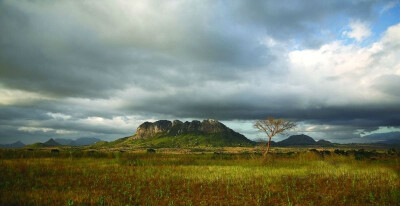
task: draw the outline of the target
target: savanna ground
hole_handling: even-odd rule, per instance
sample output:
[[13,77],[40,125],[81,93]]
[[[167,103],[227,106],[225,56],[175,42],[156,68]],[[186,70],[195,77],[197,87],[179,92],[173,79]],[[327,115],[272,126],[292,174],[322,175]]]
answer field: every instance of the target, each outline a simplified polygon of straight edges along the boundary
[[399,155],[396,151],[360,152],[333,152],[319,153],[315,151],[305,151],[291,152],[286,149],[279,150],[271,155],[268,161],[263,161],[262,156],[257,153],[232,149],[233,153],[227,154],[223,152],[205,152],[201,149],[193,149],[181,154],[177,152],[141,152],[62,150],[0,150],[0,205],[7,205],[400,205],[400,175]]

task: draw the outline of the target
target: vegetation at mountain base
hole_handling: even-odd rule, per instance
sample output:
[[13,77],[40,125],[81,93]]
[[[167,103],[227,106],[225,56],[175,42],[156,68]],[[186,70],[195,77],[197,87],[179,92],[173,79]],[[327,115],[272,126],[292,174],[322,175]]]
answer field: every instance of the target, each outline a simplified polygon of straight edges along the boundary
[[160,148],[171,148],[194,147],[217,147],[252,146],[257,144],[249,140],[243,140],[242,138],[238,138],[234,136],[222,136],[219,134],[207,134],[196,132],[192,132],[175,136],[171,136],[166,133],[158,133],[150,137],[143,139],[134,139],[130,138],[118,140],[116,141],[101,145],[93,145],[93,148],[98,147],[114,147],[118,146],[136,148],[145,148],[149,147]]

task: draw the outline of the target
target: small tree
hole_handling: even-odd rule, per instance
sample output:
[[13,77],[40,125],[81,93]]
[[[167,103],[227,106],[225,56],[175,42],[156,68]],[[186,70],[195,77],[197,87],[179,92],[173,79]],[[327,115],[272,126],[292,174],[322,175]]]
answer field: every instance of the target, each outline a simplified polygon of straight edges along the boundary
[[295,123],[289,120],[281,119],[277,119],[270,117],[266,118],[268,119],[263,120],[259,120],[255,122],[254,127],[255,128],[264,133],[268,136],[269,139],[267,143],[264,144],[264,149],[266,145],[267,145],[267,150],[263,152],[263,156],[266,157],[269,152],[271,140],[273,136],[277,134],[282,133],[287,130],[294,128],[296,125]]

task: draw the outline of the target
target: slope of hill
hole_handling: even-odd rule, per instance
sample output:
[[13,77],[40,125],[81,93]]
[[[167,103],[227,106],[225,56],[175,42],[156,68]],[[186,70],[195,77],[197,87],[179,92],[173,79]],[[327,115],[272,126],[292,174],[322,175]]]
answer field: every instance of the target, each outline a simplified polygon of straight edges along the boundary
[[47,147],[44,143],[41,143],[40,142],[31,144],[25,146],[24,148],[37,149]]
[[153,123],[149,122],[146,122],[139,126],[135,135],[114,141],[107,144],[107,146],[121,146],[144,147],[152,147],[159,148],[163,147],[167,148],[176,147],[176,148],[183,147],[206,146],[216,147],[231,146],[249,146],[254,145],[254,142],[248,139],[244,136],[234,131],[218,121],[209,119],[209,120],[186,122],[182,122],[178,120],[174,120],[173,122],[166,120],[160,120]]
[[97,142],[101,141],[101,140],[97,138],[87,137],[82,137],[84,138],[79,138],[75,140],[71,139],[55,139],[55,141],[61,145],[76,146],[80,146],[91,145]]

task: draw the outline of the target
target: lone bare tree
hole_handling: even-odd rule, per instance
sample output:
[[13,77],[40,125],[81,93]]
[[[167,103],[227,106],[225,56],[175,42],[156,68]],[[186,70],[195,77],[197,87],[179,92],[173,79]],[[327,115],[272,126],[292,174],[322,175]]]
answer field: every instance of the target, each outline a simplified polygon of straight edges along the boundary
[[261,132],[265,133],[268,137],[269,138],[268,143],[267,142],[264,146],[265,149],[265,145],[267,144],[267,150],[263,152],[263,156],[266,157],[269,152],[271,140],[271,138],[277,134],[282,133],[287,130],[294,128],[296,125],[296,123],[289,120],[281,119],[277,119],[270,117],[267,118],[267,119],[255,121],[254,128],[258,129]]

